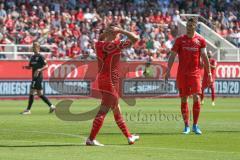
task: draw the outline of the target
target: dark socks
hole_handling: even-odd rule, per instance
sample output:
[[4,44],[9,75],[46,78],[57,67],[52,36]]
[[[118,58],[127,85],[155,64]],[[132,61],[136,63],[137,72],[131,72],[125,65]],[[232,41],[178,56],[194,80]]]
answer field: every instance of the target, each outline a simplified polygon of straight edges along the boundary
[[27,110],[30,110],[32,106],[34,99],[34,95],[29,95],[28,105]]
[[40,95],[42,96],[38,96],[50,107],[52,104],[51,103],[45,95]]

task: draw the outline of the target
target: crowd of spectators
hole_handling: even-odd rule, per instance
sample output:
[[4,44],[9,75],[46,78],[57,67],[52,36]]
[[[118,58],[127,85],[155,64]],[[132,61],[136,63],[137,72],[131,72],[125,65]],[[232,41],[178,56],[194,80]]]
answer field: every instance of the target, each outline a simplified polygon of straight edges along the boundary
[[[232,0],[223,1],[219,0],[140,0],[49,0],[0,0],[0,44],[9,44],[7,43],[30,45],[35,39],[41,39],[41,44],[50,46],[51,54],[47,56],[54,59],[69,58],[79,57],[78,58],[91,60],[96,58],[94,47],[94,43],[98,38],[100,31],[110,23],[118,23],[123,28],[136,33],[140,36],[140,41],[131,48],[124,50],[123,57],[126,60],[145,60],[151,58],[151,60],[163,60],[167,58],[168,52],[172,46],[174,39],[177,35],[177,22],[180,18],[180,13],[196,13],[200,14],[204,17],[212,24],[215,31],[224,37],[227,38],[240,47],[240,29],[239,12],[240,2]],[[4,50],[4,47],[0,47],[0,51]]]

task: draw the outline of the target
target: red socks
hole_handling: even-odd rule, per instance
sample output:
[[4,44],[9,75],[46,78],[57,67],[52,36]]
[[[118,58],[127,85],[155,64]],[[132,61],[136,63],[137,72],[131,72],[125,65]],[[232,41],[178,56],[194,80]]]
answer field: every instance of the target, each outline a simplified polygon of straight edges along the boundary
[[[103,124],[105,117],[107,113],[108,112],[102,112],[100,111],[95,118],[93,122],[93,124],[91,132],[89,138],[90,140],[94,140],[99,131]],[[129,137],[131,137],[131,135],[121,114],[115,114],[114,117],[116,122],[118,126],[121,130],[124,135],[128,138]]]
[[200,102],[198,101],[196,102],[194,102],[193,105],[193,123],[195,126],[198,122],[198,120],[200,112]]
[[211,91],[211,96],[213,102],[215,99],[215,92],[214,85],[213,85],[210,87]]
[[188,103],[186,102],[184,103],[183,101],[181,104],[181,111],[184,122],[186,126],[189,126],[189,114]]
[[121,130],[124,135],[124,136],[128,138],[129,137],[131,137],[131,135],[129,131],[123,118],[121,114],[114,114],[114,117],[116,122],[118,126]]
[[89,138],[90,140],[94,140],[96,137],[96,136],[98,133],[103,124],[105,116],[106,116],[107,112],[100,112],[102,111],[98,112],[98,113],[93,122],[93,124],[91,132]]
[[202,94],[200,96],[201,102],[204,98],[204,89],[202,89]]

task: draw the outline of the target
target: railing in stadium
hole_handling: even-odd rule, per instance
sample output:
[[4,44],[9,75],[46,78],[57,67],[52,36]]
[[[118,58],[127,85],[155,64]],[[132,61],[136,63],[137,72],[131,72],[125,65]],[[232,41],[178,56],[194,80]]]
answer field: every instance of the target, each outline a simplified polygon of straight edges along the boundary
[[[7,44],[0,44],[0,59],[3,60],[11,60],[28,59],[29,57],[29,55],[33,54],[32,51],[32,45],[25,45]],[[43,52],[40,52],[45,55],[45,54],[49,55],[51,54],[51,50],[52,46],[50,45],[42,45],[41,48]]]
[[[0,60],[16,60],[27,59],[30,57],[28,56],[32,54],[31,47],[33,46],[29,45],[23,45],[5,44],[0,44]],[[214,53],[216,59],[220,62],[240,62],[240,50],[238,47],[237,49],[231,48],[218,48],[216,52],[217,53]],[[42,51],[41,53],[45,55],[50,55],[52,54],[51,50],[52,46],[50,45],[42,45],[41,47]],[[48,58],[52,57],[50,56],[46,57]]]

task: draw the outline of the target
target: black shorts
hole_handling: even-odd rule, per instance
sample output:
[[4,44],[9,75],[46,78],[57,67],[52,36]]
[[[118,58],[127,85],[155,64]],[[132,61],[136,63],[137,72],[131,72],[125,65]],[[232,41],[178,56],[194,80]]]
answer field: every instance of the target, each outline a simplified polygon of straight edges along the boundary
[[44,79],[40,78],[35,78],[37,79],[33,79],[31,83],[31,89],[42,90],[43,89],[42,84],[42,80]]

